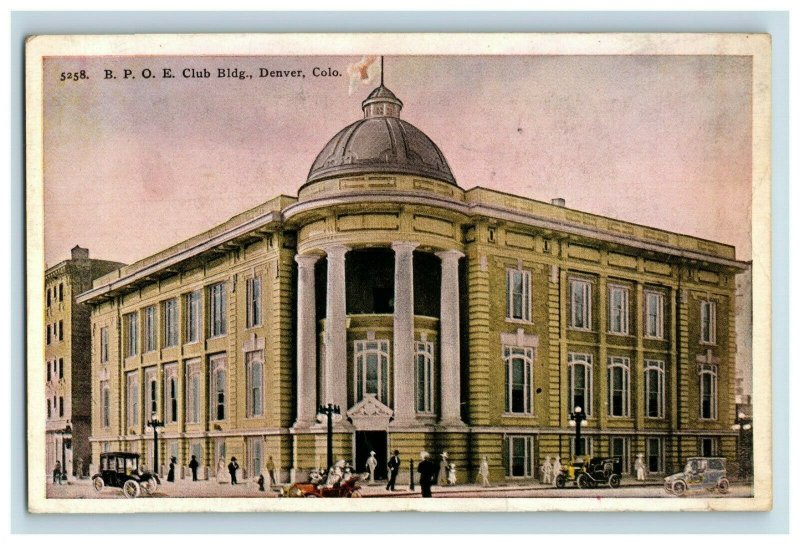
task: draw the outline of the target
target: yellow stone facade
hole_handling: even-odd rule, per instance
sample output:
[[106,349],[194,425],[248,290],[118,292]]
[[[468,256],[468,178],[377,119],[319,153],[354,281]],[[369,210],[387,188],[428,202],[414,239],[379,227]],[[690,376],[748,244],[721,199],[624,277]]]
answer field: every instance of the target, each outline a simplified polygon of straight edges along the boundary
[[[590,417],[583,427],[591,454],[624,456],[629,471],[640,452],[655,473],[671,472],[691,456],[706,453],[734,457],[735,275],[744,268],[731,246],[598,216],[478,187],[465,191],[444,176],[383,167],[368,172],[343,171],[308,181],[296,197],[280,196],[187,241],[98,279],[80,299],[92,305],[92,462],[104,450],[135,450],[152,460],[153,436],[146,423],[153,417],[166,423],[159,431],[159,465],[176,455],[184,474],[192,453],[200,457],[203,477],[214,478],[220,458],[238,457],[245,478],[262,472],[271,455],[282,481],[298,478],[326,462],[325,422],[316,417],[318,404],[340,404],[342,415],[334,424],[334,456],[354,462],[360,471],[369,450],[377,450],[381,463],[396,448],[404,462],[400,480],[408,479],[408,463],[424,449],[437,457],[446,451],[462,482],[475,480],[482,458],[487,456],[492,481],[537,478],[544,457],[571,456],[570,411],[579,401]],[[199,325],[190,326],[190,293],[198,293]],[[253,279],[259,279],[257,323],[253,323]],[[108,330],[108,348],[100,347],[100,329]],[[145,339],[148,323],[154,323],[155,339]],[[130,319],[137,321],[132,351]],[[576,373],[585,373],[587,381],[581,390]],[[323,171],[331,164],[318,159]]]

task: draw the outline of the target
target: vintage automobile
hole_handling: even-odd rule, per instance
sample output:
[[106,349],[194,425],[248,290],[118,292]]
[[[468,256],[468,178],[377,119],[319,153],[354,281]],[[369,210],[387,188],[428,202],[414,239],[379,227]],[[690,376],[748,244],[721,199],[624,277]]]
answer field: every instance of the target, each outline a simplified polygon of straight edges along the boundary
[[664,483],[664,489],[669,495],[682,496],[689,490],[715,490],[723,494],[728,494],[730,485],[725,466],[726,458],[712,457],[693,457],[688,459],[683,472],[677,473],[665,478]]
[[581,456],[565,464],[562,468],[560,474],[555,477],[556,488],[564,488],[567,482],[572,482],[580,488],[595,488],[601,485],[607,485],[612,488],[616,488],[620,486],[622,470],[622,462],[620,457],[610,457],[606,458],[596,457],[587,460]]
[[365,474],[353,473],[351,468],[347,468],[343,473],[341,480],[331,485],[326,485],[327,479],[327,472],[322,472],[316,469],[310,473],[308,482],[302,482],[289,484],[283,487],[278,495],[282,497],[330,498],[360,498],[361,496],[359,481],[365,478]]
[[160,483],[159,477],[154,473],[148,472],[139,466],[139,455],[135,453],[119,452],[108,452],[100,454],[100,471],[92,477],[92,483],[95,489],[99,493],[107,486],[117,488],[121,488],[124,495],[129,498],[137,498],[143,489],[149,496],[155,493]]

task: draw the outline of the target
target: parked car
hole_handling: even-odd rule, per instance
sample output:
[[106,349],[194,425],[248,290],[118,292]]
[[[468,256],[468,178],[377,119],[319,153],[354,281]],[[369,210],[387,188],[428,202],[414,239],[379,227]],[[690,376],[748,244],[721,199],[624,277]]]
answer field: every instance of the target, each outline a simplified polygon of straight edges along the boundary
[[616,488],[620,486],[622,470],[622,460],[618,457],[594,457],[588,460],[583,457],[579,457],[563,465],[560,474],[555,476],[555,483],[557,488],[564,488],[569,481],[581,488],[595,488],[601,485],[607,485],[612,488]]
[[728,494],[730,485],[725,467],[726,459],[717,457],[693,457],[688,459],[683,472],[677,473],[665,478],[664,485],[665,491],[670,495],[682,496],[689,490],[715,490],[723,494]]
[[124,495],[129,498],[137,498],[143,490],[150,495],[155,493],[160,483],[159,477],[154,473],[144,470],[139,466],[139,454],[123,452],[109,452],[100,454],[100,471],[91,478],[95,491],[100,492],[107,486],[117,488],[121,488]]
[[280,497],[333,498],[357,498],[361,497],[359,481],[363,480],[366,475],[364,474],[353,473],[349,471],[345,473],[341,480],[332,485],[323,484],[327,481],[327,473],[318,470],[314,470],[310,473],[308,482],[300,482],[289,484],[283,487],[280,492]]

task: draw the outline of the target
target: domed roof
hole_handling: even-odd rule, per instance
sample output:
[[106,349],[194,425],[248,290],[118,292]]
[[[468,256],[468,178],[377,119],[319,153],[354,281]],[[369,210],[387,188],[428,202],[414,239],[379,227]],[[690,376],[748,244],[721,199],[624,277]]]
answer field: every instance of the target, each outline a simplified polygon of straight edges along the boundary
[[422,131],[398,117],[403,103],[385,86],[381,85],[371,92],[361,105],[366,117],[344,128],[329,141],[319,154],[311,167],[306,184],[333,177],[380,173],[417,175],[457,185],[444,156],[437,146]]

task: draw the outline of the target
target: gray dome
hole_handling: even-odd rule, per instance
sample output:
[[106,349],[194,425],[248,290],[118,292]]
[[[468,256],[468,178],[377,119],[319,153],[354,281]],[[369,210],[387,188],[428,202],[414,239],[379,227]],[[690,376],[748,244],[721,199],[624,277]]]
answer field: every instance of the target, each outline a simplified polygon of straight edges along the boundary
[[434,179],[457,185],[442,152],[424,133],[409,123],[398,117],[402,104],[391,91],[381,85],[373,91],[363,103],[365,118],[350,124],[334,136],[318,155],[311,168],[305,185],[332,177],[372,174],[400,174],[415,175]]

